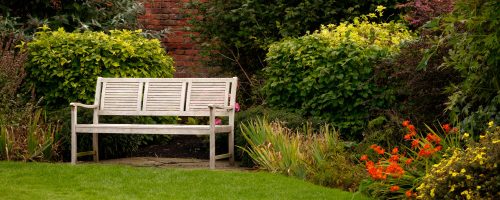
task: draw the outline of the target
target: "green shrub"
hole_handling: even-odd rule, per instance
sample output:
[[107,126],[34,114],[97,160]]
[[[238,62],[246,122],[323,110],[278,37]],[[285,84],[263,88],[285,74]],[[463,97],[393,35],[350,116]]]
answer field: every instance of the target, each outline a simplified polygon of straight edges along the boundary
[[265,119],[257,119],[241,125],[241,130],[243,135],[249,144],[249,147],[244,149],[257,164],[262,168],[275,173],[279,173],[311,181],[318,184],[331,187],[339,187],[350,190],[355,190],[358,184],[363,177],[362,168],[353,164],[350,160],[348,155],[344,150],[344,144],[339,138],[338,132],[328,125],[322,126],[317,132],[313,132],[306,129],[305,132],[294,131],[285,127],[279,122],[270,123]]
[[[399,44],[412,39],[412,35],[403,25],[396,23],[369,23],[367,18],[376,14],[372,14],[363,17],[362,21],[355,19],[353,23],[342,23],[337,26],[329,25],[314,33],[297,38],[288,39],[271,45],[266,59],[269,65],[264,69],[266,81],[262,89],[269,104],[283,108],[298,109],[304,116],[316,116],[331,122],[337,127],[344,129],[351,137],[356,135],[365,125],[371,111],[387,107],[394,99],[392,92],[387,86],[377,85],[373,74],[374,66],[379,60],[398,53],[399,49]],[[380,7],[378,12],[382,13],[383,7]]]
[[[459,149],[455,149],[452,155],[448,158],[443,159],[430,170],[423,179],[421,185],[417,188],[418,192],[418,198],[423,199],[500,199],[500,193],[498,185],[500,182],[500,170],[498,164],[500,157],[500,127],[495,126],[486,131],[486,134],[481,136],[480,142],[464,150]],[[489,126],[493,125],[492,121]]]
[[33,91],[40,96],[44,96],[48,104],[55,105],[65,105],[72,101],[81,101],[85,103],[93,103],[96,80],[98,76],[107,77],[173,77],[173,59],[166,54],[159,41],[155,39],[151,40],[145,38],[140,35],[141,31],[112,31],[108,34],[88,31],[81,33],[76,32],[70,33],[66,32],[62,29],[55,31],[49,31],[47,27],[43,27],[41,32],[37,32],[34,40],[28,44],[29,56],[29,62],[26,66],[27,75],[26,80]]

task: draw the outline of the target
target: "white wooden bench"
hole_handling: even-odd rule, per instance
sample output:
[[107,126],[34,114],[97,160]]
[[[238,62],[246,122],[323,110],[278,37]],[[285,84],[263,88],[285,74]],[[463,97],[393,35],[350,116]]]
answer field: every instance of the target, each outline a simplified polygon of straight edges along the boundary
[[[71,109],[71,163],[75,165],[79,156],[93,155],[96,163],[99,159],[98,150],[98,134],[103,133],[132,134],[168,134],[191,135],[210,135],[210,157],[209,165],[211,169],[215,169],[215,160],[229,158],[231,164],[234,164],[234,123],[237,77],[229,78],[104,78],[98,77],[96,87],[95,100],[93,105],[87,105],[79,103],[70,103]],[[99,123],[99,117],[104,115],[127,116],[205,116],[209,117],[209,125],[149,124],[109,124]],[[93,133],[93,151],[77,153],[77,133]],[[228,133],[228,154],[215,155],[215,133]],[[78,107],[93,109],[93,124],[77,124],[77,111]],[[215,116],[226,116],[230,119],[227,125],[215,125]]]

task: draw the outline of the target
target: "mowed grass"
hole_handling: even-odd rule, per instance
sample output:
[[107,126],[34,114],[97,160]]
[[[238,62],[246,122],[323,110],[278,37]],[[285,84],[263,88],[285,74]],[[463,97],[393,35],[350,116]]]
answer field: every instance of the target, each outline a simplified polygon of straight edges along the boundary
[[246,172],[174,169],[150,168],[143,168],[115,165],[91,164],[83,164],[74,166],[63,163],[52,164],[45,163],[0,162],[0,199],[145,199],[309,199],[367,199],[359,194],[355,194],[339,190],[319,186],[300,180],[275,174],[263,172]]

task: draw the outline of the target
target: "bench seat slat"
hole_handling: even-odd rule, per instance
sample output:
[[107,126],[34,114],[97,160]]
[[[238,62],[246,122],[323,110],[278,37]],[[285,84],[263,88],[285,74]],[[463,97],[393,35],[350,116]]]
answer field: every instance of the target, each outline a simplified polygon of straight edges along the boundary
[[[104,133],[112,133],[135,134],[167,134],[190,135],[210,135],[210,129],[209,125],[182,125],[160,124],[76,124],[76,131],[80,133],[91,133],[95,132]],[[215,125],[215,133],[228,132],[231,130],[231,126],[227,125]]]

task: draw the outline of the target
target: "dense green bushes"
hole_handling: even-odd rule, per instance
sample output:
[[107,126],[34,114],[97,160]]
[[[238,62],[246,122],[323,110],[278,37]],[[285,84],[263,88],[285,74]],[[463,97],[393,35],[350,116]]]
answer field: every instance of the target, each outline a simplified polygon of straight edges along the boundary
[[[391,56],[399,51],[399,44],[412,39],[411,35],[405,27],[396,23],[383,23],[377,24],[368,22],[367,17],[376,17],[371,13],[361,21],[355,18],[354,23],[342,23],[338,26],[330,25],[314,33],[298,38],[291,38],[271,45],[266,60],[269,64],[264,70],[266,81],[263,87],[263,91],[269,104],[274,106],[298,109],[304,116],[317,116],[332,122],[336,127],[347,129],[346,134],[359,132],[365,124],[371,111],[387,107],[395,99],[388,87],[383,85],[377,85],[374,79],[374,64],[380,60]],[[383,7],[380,7],[378,12],[382,13]]]
[[37,33],[34,40],[28,44],[29,56],[29,62],[26,67],[27,76],[26,80],[33,91],[40,96],[44,96],[47,103],[54,105],[65,105],[72,101],[82,101],[86,103],[93,102],[96,79],[100,76],[105,77],[173,77],[173,59],[167,55],[157,39],[149,40],[140,35],[140,31],[113,31],[109,34],[98,32],[69,33],[61,29],[54,31],[50,31],[45,26],[42,31]]

